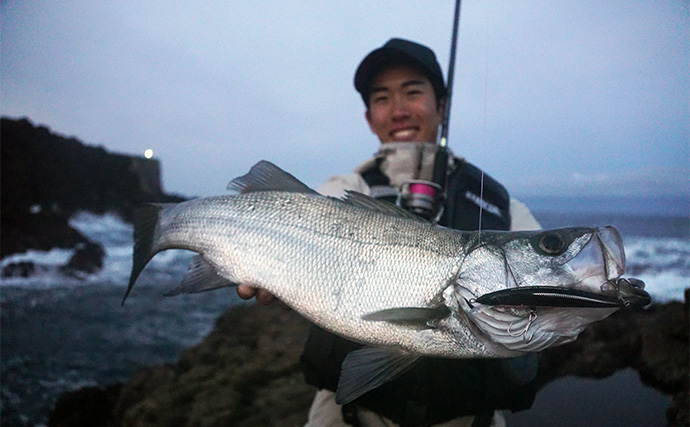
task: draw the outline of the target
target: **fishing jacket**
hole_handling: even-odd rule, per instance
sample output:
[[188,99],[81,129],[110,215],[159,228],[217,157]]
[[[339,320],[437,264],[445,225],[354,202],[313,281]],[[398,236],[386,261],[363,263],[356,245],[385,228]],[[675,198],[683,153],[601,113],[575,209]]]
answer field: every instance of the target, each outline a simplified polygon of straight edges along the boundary
[[[495,409],[523,410],[531,407],[537,388],[533,380],[537,365],[536,355],[515,359],[468,359],[422,358],[405,374],[365,394],[343,408],[343,419],[355,425],[357,407],[367,408],[403,426],[432,425],[463,416],[472,415],[479,419],[490,420]],[[438,224],[461,230],[478,230],[481,209],[481,228],[488,230],[508,230],[516,228],[511,213],[517,211],[522,226],[536,229],[540,226],[523,205],[512,202],[505,188],[498,182],[464,159],[450,156],[446,196]],[[436,148],[435,144],[385,143],[376,156],[358,167],[354,176],[342,176],[331,178],[319,191],[336,196],[344,187],[395,203],[401,185],[408,180],[430,180]],[[313,326],[301,359],[306,382],[321,389],[336,391],[342,363],[348,353],[363,346]]]

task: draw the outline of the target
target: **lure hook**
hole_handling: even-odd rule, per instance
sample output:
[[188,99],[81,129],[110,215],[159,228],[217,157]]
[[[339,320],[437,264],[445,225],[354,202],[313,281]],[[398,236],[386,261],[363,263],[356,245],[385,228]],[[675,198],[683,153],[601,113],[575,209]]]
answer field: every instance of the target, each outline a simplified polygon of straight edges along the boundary
[[533,337],[533,332],[531,335],[527,335],[527,333],[532,324],[536,321],[537,317],[536,310],[532,309],[529,314],[527,321],[527,325],[519,333],[515,334],[511,331],[512,326],[514,325],[515,321],[510,324],[507,329],[508,335],[512,337],[518,337],[522,336],[525,342],[530,342]]

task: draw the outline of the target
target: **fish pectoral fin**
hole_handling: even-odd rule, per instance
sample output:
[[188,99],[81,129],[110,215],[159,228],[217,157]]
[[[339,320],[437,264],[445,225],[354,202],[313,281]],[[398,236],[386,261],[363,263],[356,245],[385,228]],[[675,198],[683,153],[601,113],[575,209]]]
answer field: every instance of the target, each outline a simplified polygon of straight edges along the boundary
[[230,287],[238,285],[220,275],[217,269],[207,262],[202,255],[195,255],[192,259],[188,272],[179,285],[175,288],[165,293],[164,296],[173,296],[181,294],[197,293],[217,289],[223,287]]
[[338,387],[336,393],[336,404],[341,405],[348,403],[366,393],[401,375],[411,368],[419,357],[418,355],[398,350],[384,348],[366,347],[349,353],[343,362]]
[[363,320],[374,321],[383,321],[410,327],[417,329],[429,329],[434,327],[435,323],[449,315],[450,311],[446,305],[439,305],[432,307],[408,307],[387,309],[367,314],[361,317]]
[[317,193],[292,175],[270,162],[263,160],[254,165],[247,174],[232,180],[227,186],[227,190],[239,194],[264,191],[280,191],[302,193]]

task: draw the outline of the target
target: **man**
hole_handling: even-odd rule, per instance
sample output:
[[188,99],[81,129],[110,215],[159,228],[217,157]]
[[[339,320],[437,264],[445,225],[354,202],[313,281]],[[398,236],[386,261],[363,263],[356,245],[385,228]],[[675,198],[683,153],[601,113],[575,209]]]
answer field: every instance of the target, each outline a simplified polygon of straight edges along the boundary
[[[361,346],[317,328],[313,328],[304,350],[303,361],[306,380],[319,388],[311,408],[307,426],[381,425],[501,425],[502,419],[494,409],[523,409],[531,405],[536,390],[529,384],[536,365],[533,357],[510,362],[495,360],[457,360],[425,358],[400,377],[364,395],[342,408],[335,404],[333,392],[337,386],[341,363],[347,353]],[[433,51],[422,45],[402,39],[391,39],[382,47],[373,51],[362,61],[355,75],[355,88],[361,95],[366,107],[365,119],[382,144],[378,153],[360,166],[351,174],[332,177],[318,191],[324,194],[339,197],[346,190],[353,190],[379,198],[395,201],[403,187],[412,180],[431,180],[437,148],[438,133],[444,111],[447,94],[441,69]],[[480,220],[482,229],[522,230],[541,228],[524,204],[511,199],[500,184],[461,158],[451,157],[448,167],[447,195],[439,224],[457,229],[476,230]],[[245,299],[255,295],[260,303],[271,302],[272,295],[242,286],[237,291]],[[523,363],[524,367],[516,370],[515,363]]]

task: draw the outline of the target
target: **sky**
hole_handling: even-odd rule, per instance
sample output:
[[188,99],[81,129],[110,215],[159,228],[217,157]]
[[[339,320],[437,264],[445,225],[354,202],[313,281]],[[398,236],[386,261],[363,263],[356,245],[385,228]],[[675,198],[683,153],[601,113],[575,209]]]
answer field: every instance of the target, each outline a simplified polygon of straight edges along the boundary
[[[348,173],[377,150],[379,143],[364,121],[364,106],[353,86],[354,71],[365,55],[394,36],[415,40],[433,48],[447,74],[454,5],[452,0],[402,1],[216,1],[172,2],[160,0],[134,1],[1,1],[1,112],[4,117],[25,117],[56,132],[114,152],[142,155],[149,147],[161,162],[164,190],[187,196],[222,195],[229,180],[245,173],[257,160],[268,159],[315,188],[332,174]],[[466,0],[462,4],[448,146],[499,180],[517,197],[560,195],[679,195],[687,197],[690,191],[690,25],[688,1],[587,0],[571,1]]]

